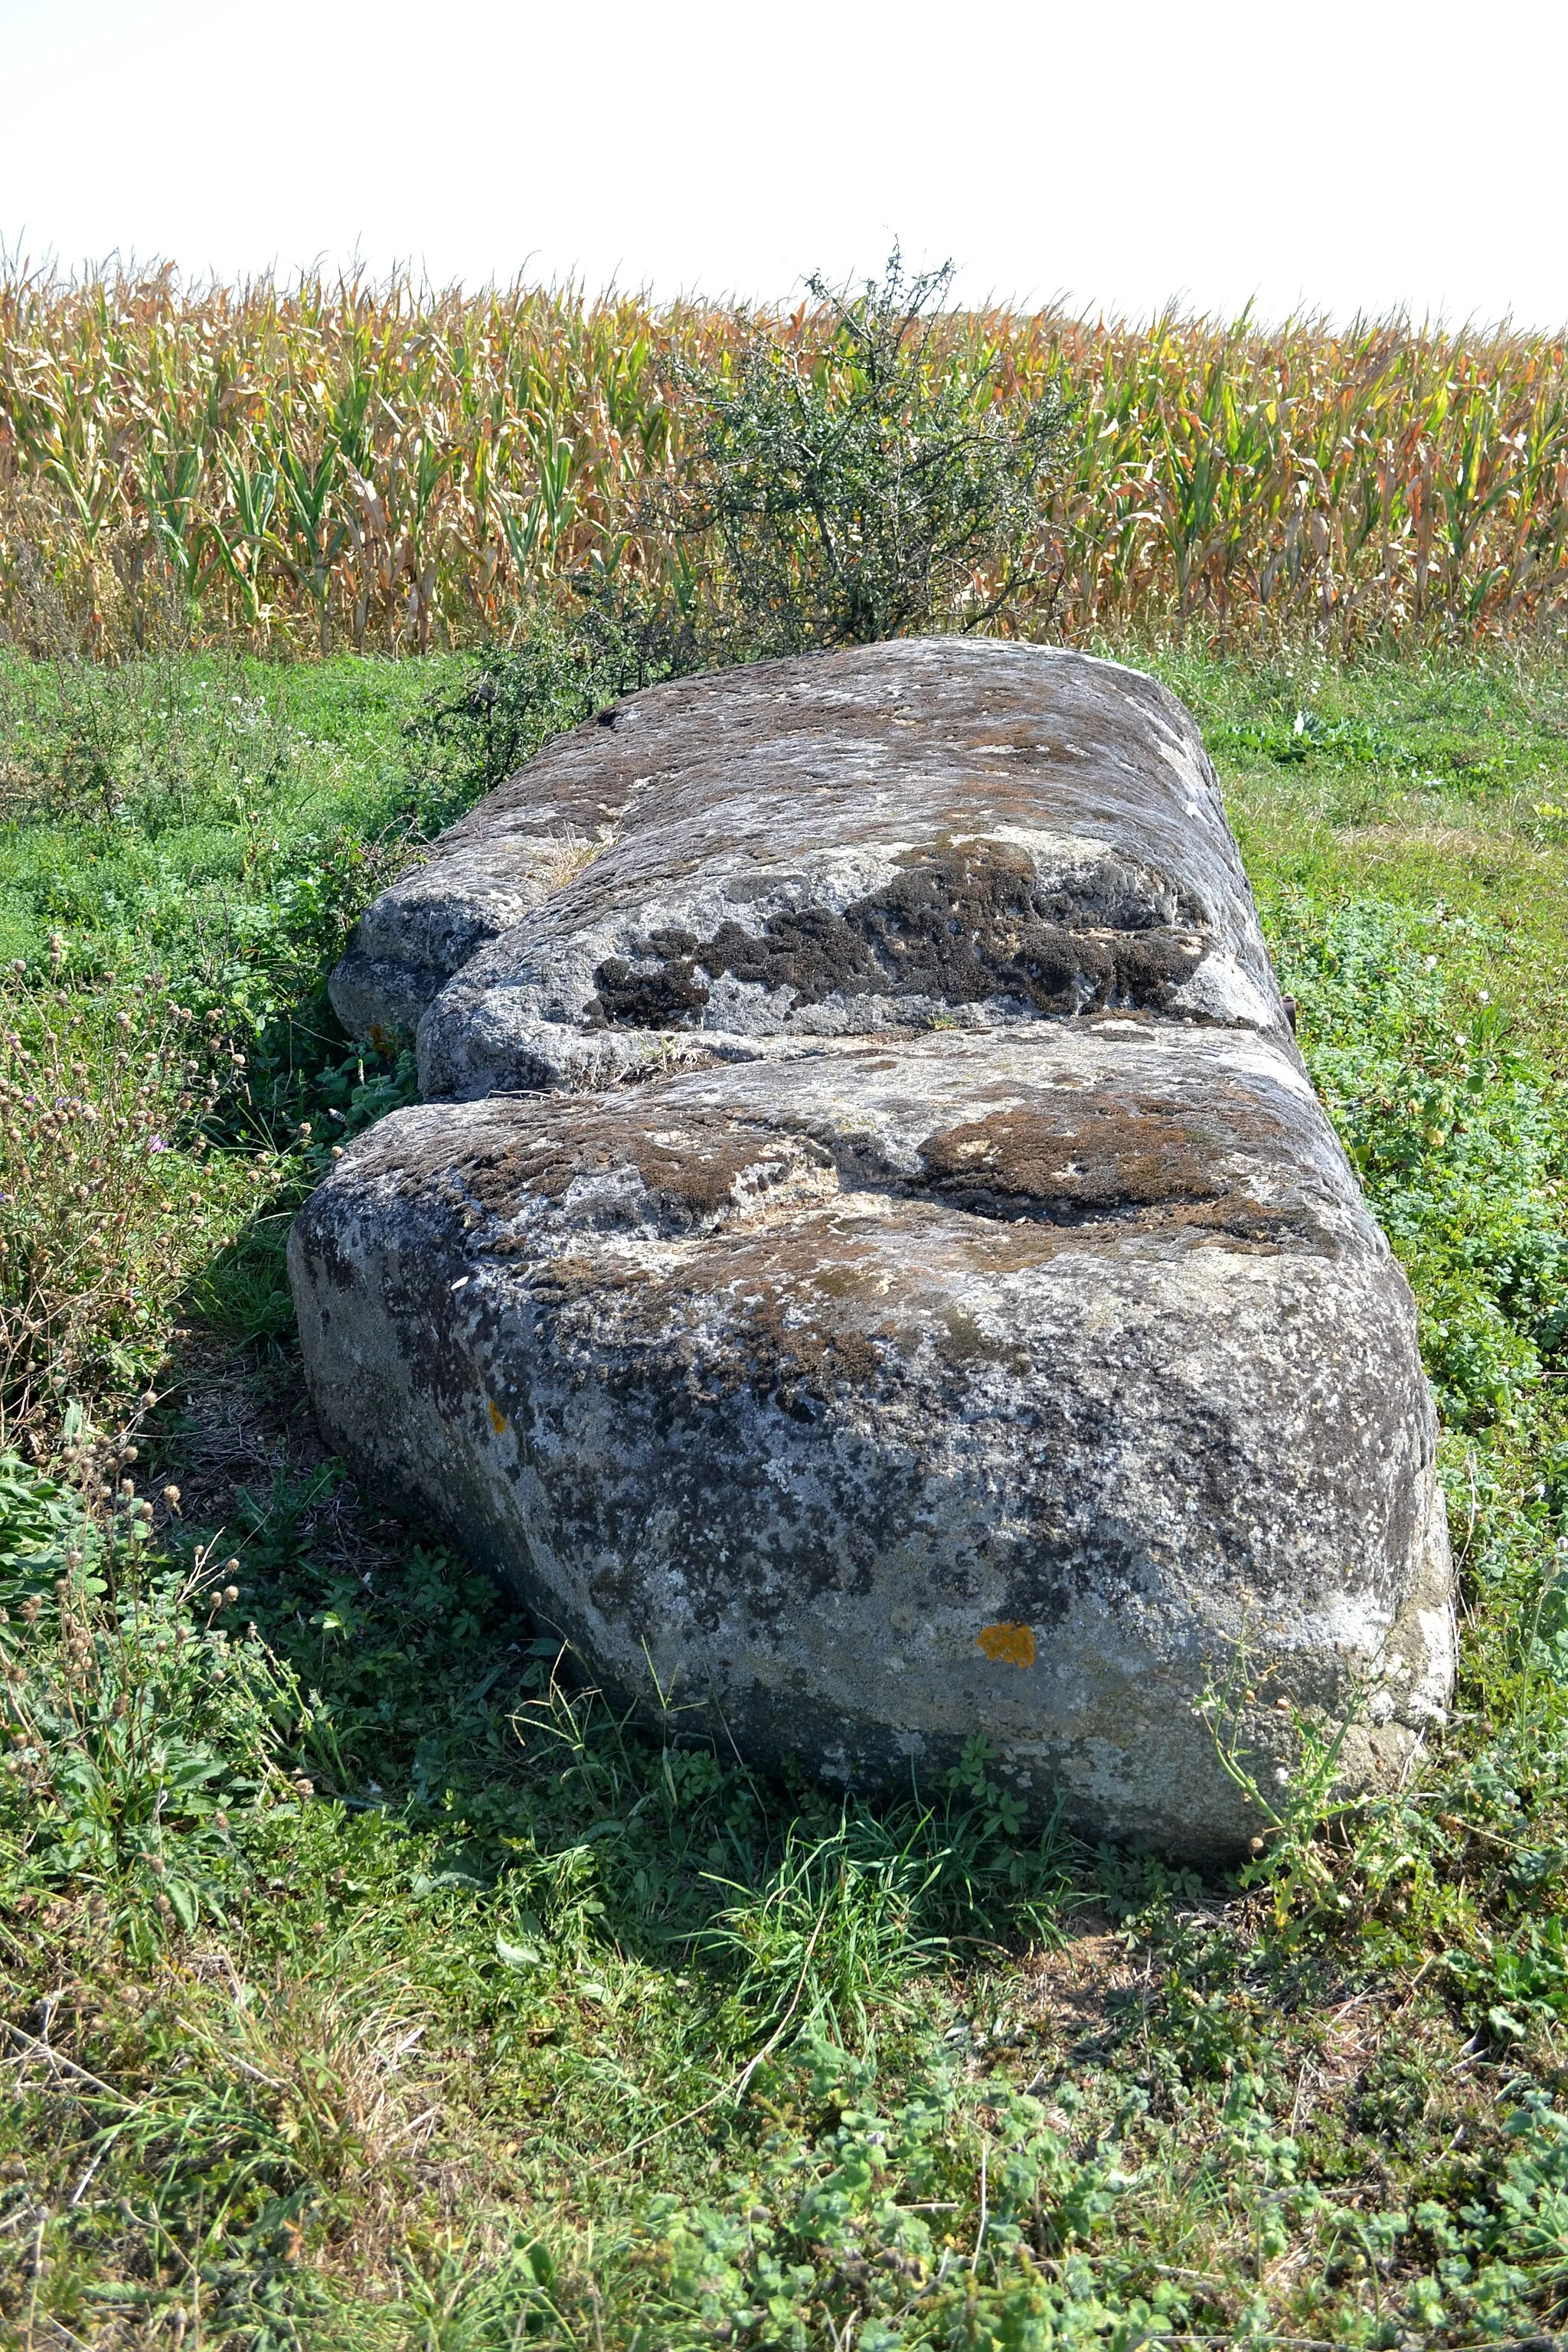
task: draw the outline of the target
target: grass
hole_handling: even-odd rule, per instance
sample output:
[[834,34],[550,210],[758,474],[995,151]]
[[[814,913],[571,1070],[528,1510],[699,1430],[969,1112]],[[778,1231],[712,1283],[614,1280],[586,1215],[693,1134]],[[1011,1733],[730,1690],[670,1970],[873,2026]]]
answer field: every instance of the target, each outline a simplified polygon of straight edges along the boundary
[[[702,434],[690,371],[727,366],[735,376],[759,328],[820,385],[846,368],[825,302],[759,319],[728,310],[519,288],[469,296],[365,283],[183,287],[168,272],[67,282],[13,273],[0,283],[0,625],[18,645],[118,653],[174,642],[290,650],[424,651],[504,629],[521,604],[634,542],[626,568],[680,574],[670,533],[647,520],[649,495],[678,487]],[[1031,619],[1081,639],[1098,629],[1194,627],[1207,636],[1314,625],[1345,646],[1562,634],[1567,538],[1568,388],[1562,336],[1447,334],[1393,319],[1335,331],[1308,316],[1279,327],[1166,315],[1145,325],[994,310],[948,316],[931,349],[931,370],[994,366],[996,401],[1014,418],[1057,386],[1069,395],[1072,430],[1041,520],[1041,582]]]
[[1132,2346],[1150,2340],[1353,2346],[1515,2344],[1562,2326],[1568,2305],[1568,677],[1480,656],[1341,667],[1305,652],[1243,662],[1167,649],[1152,656],[1203,720],[1316,1078],[1419,1295],[1464,1597],[1464,1672],[1453,1724],[1404,1792],[1349,1807],[1306,1782],[1279,1803],[1269,1851],[1235,1879],[1210,1885],[1145,1854],[1021,1836],[977,1739],[952,1781],[875,1808],[757,1780],[670,1718],[653,1738],[626,1724],[465,1565],[353,1491],[310,1433],[279,1264],[289,1213],[343,1130],[407,1096],[405,1065],[361,1062],[323,1004],[321,978],[365,893],[474,787],[420,715],[454,673],[348,659],[306,669],[195,657],[92,672],[13,663],[2,672],[6,1066],[0,1632],[6,1750],[0,1786],[0,2326],[20,2346],[813,2347]]

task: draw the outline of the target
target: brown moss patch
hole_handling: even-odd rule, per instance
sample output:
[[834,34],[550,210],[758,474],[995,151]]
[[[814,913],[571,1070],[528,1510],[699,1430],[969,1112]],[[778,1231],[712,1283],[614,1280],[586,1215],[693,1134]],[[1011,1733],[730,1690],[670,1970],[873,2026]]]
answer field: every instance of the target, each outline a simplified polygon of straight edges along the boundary
[[1045,887],[1027,854],[1004,842],[944,842],[907,854],[894,880],[841,912],[813,906],[772,917],[755,932],[729,920],[706,941],[687,929],[658,929],[639,944],[636,959],[610,958],[599,965],[586,1014],[591,1024],[663,1028],[691,1025],[710,1003],[711,982],[724,975],[773,991],[788,989],[800,1007],[837,995],[917,996],[952,1004],[1005,999],[1039,1013],[1073,1014],[1115,1007],[1161,1009],[1197,968],[1205,948],[1200,916],[1164,877],[1145,872],[1110,854],[1070,888]]
[[1241,1147],[1298,1177],[1286,1135],[1258,1115],[1255,1102],[1224,1104],[1224,1115],[1211,1119],[1194,1116],[1190,1106],[1155,1096],[1094,1087],[1067,1092],[1060,1107],[1008,1109],[937,1131],[921,1145],[921,1160],[935,1194],[976,1215],[1078,1225],[1110,1219],[1184,1224],[1253,1242],[1282,1239],[1300,1225],[1300,1216],[1257,1197],[1234,1164]]

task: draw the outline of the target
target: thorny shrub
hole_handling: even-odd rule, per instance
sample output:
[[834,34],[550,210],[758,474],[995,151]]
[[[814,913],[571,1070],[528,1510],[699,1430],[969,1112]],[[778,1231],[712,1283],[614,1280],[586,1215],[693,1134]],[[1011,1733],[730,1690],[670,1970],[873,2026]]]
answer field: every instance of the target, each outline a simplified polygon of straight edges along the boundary
[[691,449],[671,473],[645,488],[624,531],[603,534],[564,583],[521,604],[510,642],[485,647],[459,692],[439,691],[413,733],[431,747],[459,795],[468,774],[491,788],[554,733],[656,682],[731,664],[888,639],[920,630],[969,631],[993,623],[1024,592],[1040,587],[1040,520],[1051,472],[1062,451],[1067,414],[1054,384],[1021,403],[1004,403],[1000,352],[987,345],[953,349],[945,332],[952,266],[909,277],[895,249],[881,278],[851,295],[809,281],[832,331],[807,351],[794,333],[765,324],[717,367],[673,360],[670,389],[693,417]]
[[697,455],[675,525],[690,574],[713,580],[717,638],[735,659],[887,639],[923,627],[970,629],[993,620],[1026,586],[1037,584],[1040,524],[1047,480],[1064,442],[1065,413],[1056,385],[1010,408],[1002,402],[1002,355],[993,347],[953,350],[943,337],[952,265],[908,277],[896,248],[882,276],[850,297],[813,278],[808,289],[833,326],[814,352],[775,331],[759,334],[718,369],[679,365],[675,376],[697,411]]

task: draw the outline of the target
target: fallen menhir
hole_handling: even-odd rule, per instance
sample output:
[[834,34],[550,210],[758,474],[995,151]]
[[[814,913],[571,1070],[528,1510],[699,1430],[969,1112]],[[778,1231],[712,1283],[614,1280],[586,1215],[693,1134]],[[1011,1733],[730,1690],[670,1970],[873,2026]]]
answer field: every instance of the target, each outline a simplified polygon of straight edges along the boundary
[[1298,1762],[1294,1707],[1345,1730],[1338,1767],[1349,1784],[1394,1782],[1452,1689],[1451,1567],[1412,1299],[1304,1074],[1210,768],[1183,707],[1139,672],[1042,647],[935,638],[771,663],[650,689],[549,746],[370,908],[333,979],[334,1002],[359,1034],[416,1021],[424,1102],[356,1140],[297,1219],[289,1257],[310,1391],[322,1430],[373,1491],[440,1524],[625,1697],[694,1706],[750,1760],[802,1759],[832,1781],[932,1791],[977,1732],[1029,1813],[1212,1862],[1241,1851],[1261,1824],[1198,1710],[1206,1691],[1232,1688],[1240,1759],[1271,1800]]

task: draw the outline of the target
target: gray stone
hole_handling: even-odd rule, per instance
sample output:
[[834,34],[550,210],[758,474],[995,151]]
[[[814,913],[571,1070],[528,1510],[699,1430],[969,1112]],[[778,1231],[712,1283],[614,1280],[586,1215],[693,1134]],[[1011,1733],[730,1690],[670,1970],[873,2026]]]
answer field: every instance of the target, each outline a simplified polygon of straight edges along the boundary
[[845,1784],[936,1788],[976,1731],[1029,1812],[1211,1860],[1235,1853],[1258,1827],[1195,1710],[1208,1688],[1245,1685],[1237,1737],[1265,1792],[1299,1764],[1293,1706],[1348,1727],[1339,1762],[1349,1785],[1394,1780],[1448,1701],[1453,1666],[1449,1552],[1411,1297],[1305,1077],[1202,746],[1178,703],[1136,672],[1043,649],[929,640],[768,666],[655,690],[548,751],[492,801],[508,819],[489,867],[485,814],[365,919],[376,961],[399,974],[436,970],[443,866],[461,907],[498,905],[520,871],[520,844],[587,836],[583,811],[597,790],[607,839],[587,865],[468,953],[419,1021],[426,1102],[353,1143],[297,1221],[289,1258],[308,1371],[321,1427],[374,1490],[442,1524],[624,1696],[651,1707],[661,1690],[763,1764],[794,1757]]
[[630,796],[619,775],[595,775],[591,756],[600,743],[580,731],[557,749],[550,775],[537,773],[538,762],[521,772],[429,846],[417,864],[376,898],[359,921],[328,985],[334,1010],[351,1034],[367,1039],[414,1031],[427,1005],[474,954],[560,888],[611,835]]

